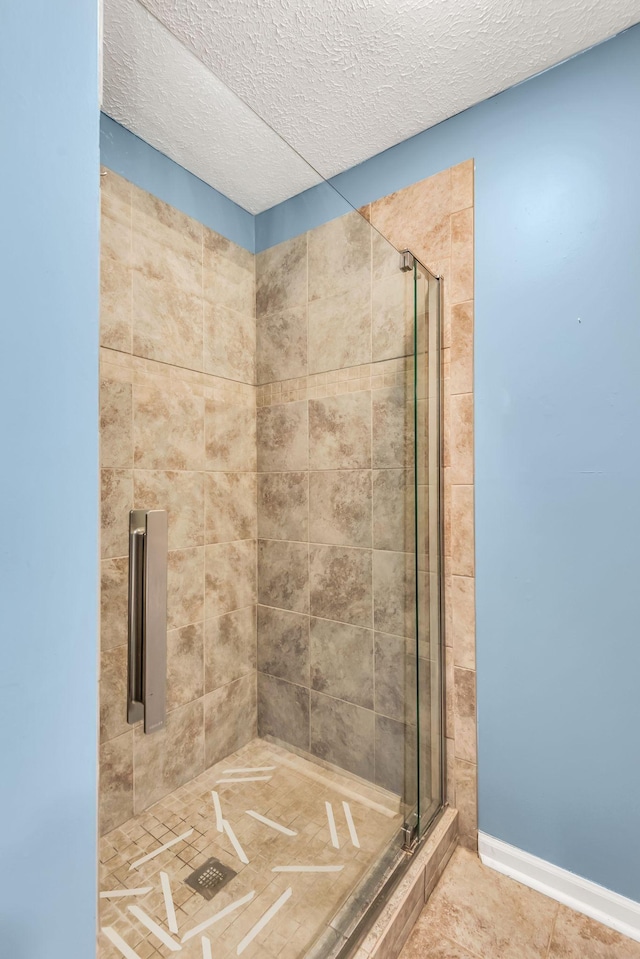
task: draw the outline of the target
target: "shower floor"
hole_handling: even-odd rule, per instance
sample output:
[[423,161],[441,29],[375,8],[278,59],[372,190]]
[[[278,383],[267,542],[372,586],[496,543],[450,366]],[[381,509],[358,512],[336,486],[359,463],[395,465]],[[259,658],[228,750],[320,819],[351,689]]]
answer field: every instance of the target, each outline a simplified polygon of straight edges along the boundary
[[[374,787],[261,740],[256,740],[100,839],[100,906],[99,959],[147,959],[179,952],[184,959],[219,959],[246,954],[247,959],[295,959],[305,953],[333,922],[340,909],[397,835],[402,822],[397,799]],[[212,856],[238,873],[209,902],[184,881]]]

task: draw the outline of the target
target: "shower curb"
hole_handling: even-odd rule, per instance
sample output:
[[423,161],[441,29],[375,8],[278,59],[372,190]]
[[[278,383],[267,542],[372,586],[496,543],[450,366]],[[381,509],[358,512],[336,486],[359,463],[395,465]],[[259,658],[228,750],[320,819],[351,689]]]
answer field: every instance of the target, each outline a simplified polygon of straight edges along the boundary
[[458,811],[451,807],[446,807],[428,839],[415,854],[415,860],[367,934],[365,939],[354,954],[354,959],[396,959],[405,943],[423,908],[441,876],[458,843]]

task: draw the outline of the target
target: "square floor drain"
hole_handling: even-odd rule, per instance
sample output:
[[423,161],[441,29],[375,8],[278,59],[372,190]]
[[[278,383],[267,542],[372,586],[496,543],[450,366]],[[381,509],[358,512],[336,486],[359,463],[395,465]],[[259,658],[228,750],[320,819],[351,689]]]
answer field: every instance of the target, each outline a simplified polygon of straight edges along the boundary
[[215,858],[210,858],[198,869],[191,874],[184,882],[203,896],[206,900],[211,900],[221,888],[237,875],[236,872]]

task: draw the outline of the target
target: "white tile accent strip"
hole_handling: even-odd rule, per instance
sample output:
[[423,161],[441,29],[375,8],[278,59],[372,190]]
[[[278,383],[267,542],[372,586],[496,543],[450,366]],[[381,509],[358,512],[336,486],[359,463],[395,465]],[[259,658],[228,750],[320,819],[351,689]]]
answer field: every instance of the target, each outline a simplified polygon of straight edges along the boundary
[[248,895],[231,903],[215,914],[192,929],[183,936],[181,942],[184,943],[197,935],[212,925],[237,909],[251,901],[255,895],[255,891],[251,891]]
[[128,909],[149,931],[153,933],[159,941],[166,945],[169,950],[173,952],[181,951],[182,947],[170,936],[149,916],[138,906],[129,906]]
[[325,803],[326,810],[332,845],[339,850],[340,847],[338,839],[335,821],[332,804],[326,800]]
[[169,877],[166,872],[161,871],[160,876],[163,895],[167,917],[167,922],[170,932],[177,934],[178,928],[174,904],[171,890]]
[[220,784],[229,783],[251,782],[268,781],[273,777],[270,776],[264,776],[260,777],[247,777],[227,778],[223,778],[216,781],[216,785]]
[[479,831],[478,840],[480,858],[484,864],[603,924],[640,943],[640,903],[636,902],[500,840]]
[[322,784],[329,789],[336,792],[373,810],[388,818],[392,819],[400,815],[400,809],[399,807],[394,810],[388,807],[362,796],[355,792],[308,768],[302,769],[296,761],[281,755],[280,760],[282,764],[287,766],[307,778]]
[[218,794],[214,789],[211,792],[216,818],[216,827],[218,832],[223,832],[223,818],[221,806],[220,801]]
[[357,848],[360,848],[360,844],[350,808],[348,802],[342,800],[342,804],[349,832],[352,845]]
[[267,924],[292,895],[292,890],[290,886],[273,904],[264,914],[241,941],[237,947],[236,954],[240,955]]
[[232,828],[227,820],[223,820],[223,825],[224,831],[227,835],[239,859],[245,864],[249,864],[249,861]]
[[203,936],[201,939],[202,949],[202,953],[203,959],[212,959],[212,955],[211,942],[207,937]]
[[344,867],[343,865],[291,865],[289,866],[277,866],[272,868],[272,872],[277,873],[333,873],[341,871]]
[[153,887],[149,886],[148,887],[144,887],[125,889],[102,891],[100,893],[100,898],[115,898],[133,896],[144,895],[152,891]]
[[129,868],[131,870],[148,861],[191,835],[195,830],[191,829],[175,838],[148,854],[132,863]]
[[113,944],[121,953],[125,959],[141,959],[138,955],[119,935],[113,928],[108,926],[106,927],[102,927],[102,931]]
[[225,775],[240,774],[260,772],[266,772],[273,771],[277,768],[274,766],[266,766],[262,767],[236,768],[232,769],[224,770]]
[[288,836],[296,836],[297,832],[274,821],[265,817],[258,813],[252,810],[247,810],[246,814],[266,825]]

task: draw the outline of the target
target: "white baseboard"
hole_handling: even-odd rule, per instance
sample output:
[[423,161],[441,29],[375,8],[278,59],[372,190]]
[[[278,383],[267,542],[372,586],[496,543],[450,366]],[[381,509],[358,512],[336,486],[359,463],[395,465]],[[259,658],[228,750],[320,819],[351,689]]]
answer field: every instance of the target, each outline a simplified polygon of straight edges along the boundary
[[478,832],[479,855],[485,865],[512,878],[573,909],[592,918],[632,939],[640,942],[640,903],[636,902],[484,833]]

